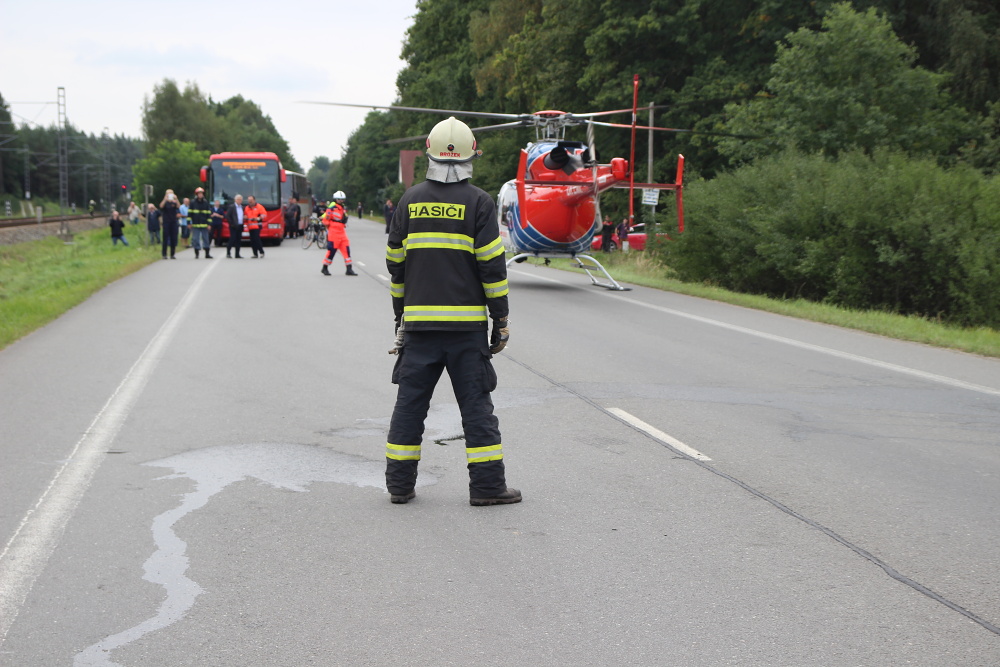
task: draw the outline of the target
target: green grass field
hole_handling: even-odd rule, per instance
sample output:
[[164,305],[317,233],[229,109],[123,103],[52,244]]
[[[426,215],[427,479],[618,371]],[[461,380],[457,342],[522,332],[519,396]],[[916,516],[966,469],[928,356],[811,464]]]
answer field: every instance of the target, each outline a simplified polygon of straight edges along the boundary
[[[160,258],[160,250],[144,244],[145,234],[144,225],[126,225],[126,235],[131,246],[113,246],[108,229],[100,229],[78,234],[69,246],[56,237],[27,243],[0,247],[0,349],[53,320],[108,284]],[[655,263],[649,254],[632,252],[600,254],[599,258],[617,280],[859,330],[894,338],[954,349],[985,356],[1000,357],[1000,332],[986,328],[961,328],[926,319],[871,311],[861,312],[800,300],[778,300],[726,291],[712,286],[686,283],[670,278],[669,269]],[[583,273],[572,267],[570,260],[552,260],[552,267]],[[527,260],[536,264],[542,260]]]
[[56,237],[14,245],[0,246],[0,349],[53,320],[108,284],[160,258],[160,249],[142,244],[146,237],[145,225],[126,225],[125,234],[131,246],[112,246],[109,228],[99,229],[76,234],[71,245]]
[[[671,278],[669,269],[656,263],[650,255],[640,252],[618,253],[596,253],[598,259],[618,281],[660,289],[780,314],[864,331],[893,338],[964,351],[985,356],[1000,357],[1000,332],[986,327],[968,328],[953,326],[925,318],[874,311],[855,311],[829,305],[814,303],[800,299],[782,300],[732,292],[707,285],[686,283]],[[560,269],[584,273],[572,265],[571,260],[552,260],[552,266]],[[527,260],[538,264],[543,260]]]

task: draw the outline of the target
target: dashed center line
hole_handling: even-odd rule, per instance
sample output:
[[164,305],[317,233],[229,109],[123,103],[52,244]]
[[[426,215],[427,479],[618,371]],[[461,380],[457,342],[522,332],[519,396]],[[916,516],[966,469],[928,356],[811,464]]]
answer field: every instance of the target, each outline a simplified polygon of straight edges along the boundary
[[607,411],[637,429],[668,445],[678,451],[697,460],[704,461],[711,461],[712,459],[666,433],[641,420],[627,412],[618,408],[607,408]]

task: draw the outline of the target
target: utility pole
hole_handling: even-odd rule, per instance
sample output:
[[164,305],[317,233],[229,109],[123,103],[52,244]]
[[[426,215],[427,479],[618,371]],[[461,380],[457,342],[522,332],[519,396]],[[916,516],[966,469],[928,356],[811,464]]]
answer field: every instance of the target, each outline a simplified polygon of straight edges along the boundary
[[106,211],[110,216],[110,205],[111,201],[110,190],[111,185],[110,180],[110,161],[109,148],[110,140],[108,128],[105,127],[102,134],[103,150],[103,193],[107,207]]
[[[653,174],[653,143],[654,131],[651,129],[648,132],[648,153],[647,176],[647,183],[654,183]],[[655,220],[656,205],[651,205],[651,216],[647,233],[651,233],[655,234]],[[649,102],[649,124],[650,129],[654,126],[654,102]],[[651,239],[656,237],[647,237]]]
[[30,154],[29,149],[26,145],[24,148],[24,196],[26,200],[31,200],[30,183]]
[[68,209],[68,124],[66,110],[66,96],[64,87],[59,87],[57,93],[58,119],[58,151],[59,173],[59,201],[61,222],[60,227],[60,235],[68,241],[69,232],[68,223],[66,219],[66,209]]

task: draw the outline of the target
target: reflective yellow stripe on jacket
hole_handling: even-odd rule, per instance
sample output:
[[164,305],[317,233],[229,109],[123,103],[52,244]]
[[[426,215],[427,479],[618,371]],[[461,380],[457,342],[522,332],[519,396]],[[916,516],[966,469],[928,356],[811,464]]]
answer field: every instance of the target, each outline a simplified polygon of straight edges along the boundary
[[404,322],[429,321],[472,322],[481,321],[488,321],[486,305],[463,306],[424,305],[406,305],[404,309]]
[[495,298],[507,295],[509,294],[509,288],[507,278],[501,281],[493,283],[482,283],[485,295],[489,298]]
[[436,232],[411,233],[403,240],[404,252],[418,249],[427,249],[434,248],[466,251],[472,253],[474,252],[474,239],[468,235]]
[[487,261],[497,256],[502,255],[505,251],[501,237],[498,236],[495,240],[485,246],[474,250],[478,261]]

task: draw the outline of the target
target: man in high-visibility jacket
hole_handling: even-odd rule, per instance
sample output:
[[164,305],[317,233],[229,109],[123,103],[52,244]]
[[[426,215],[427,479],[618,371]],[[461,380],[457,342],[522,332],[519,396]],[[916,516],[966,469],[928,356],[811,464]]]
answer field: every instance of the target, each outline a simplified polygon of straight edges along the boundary
[[327,276],[331,275],[328,268],[339,249],[342,254],[346,267],[346,275],[351,276],[358,275],[353,269],[350,251],[350,242],[346,232],[346,226],[348,218],[344,204],[347,195],[342,191],[336,191],[333,196],[333,202],[320,219],[327,228],[327,253],[324,258],[321,273]]
[[[471,128],[452,117],[436,125],[427,137],[428,179],[406,191],[399,202],[390,226],[386,255],[397,336],[393,353],[398,354],[392,378],[398,389],[386,446],[386,480],[392,503],[406,503],[413,498],[425,420],[434,388],[446,368],[462,415],[471,506],[518,503],[522,498],[520,491],[506,486],[503,446],[490,395],[498,382],[490,358],[503,349],[509,336],[507,271],[493,197],[468,182],[472,169],[471,160],[479,155]],[[487,337],[489,319],[493,321],[492,336]]]
[[195,191],[195,198],[190,204],[188,211],[191,223],[192,233],[192,245],[195,250],[195,259],[199,258],[200,250],[205,250],[205,259],[211,259],[209,229],[212,213],[212,207],[205,197],[203,188],[199,187]]
[[248,203],[244,210],[244,219],[249,235],[254,258],[258,258],[258,252],[260,258],[264,258],[264,252],[260,236],[261,227],[264,223],[266,216],[266,210],[262,205],[258,203],[253,195],[249,195],[247,199]]

